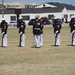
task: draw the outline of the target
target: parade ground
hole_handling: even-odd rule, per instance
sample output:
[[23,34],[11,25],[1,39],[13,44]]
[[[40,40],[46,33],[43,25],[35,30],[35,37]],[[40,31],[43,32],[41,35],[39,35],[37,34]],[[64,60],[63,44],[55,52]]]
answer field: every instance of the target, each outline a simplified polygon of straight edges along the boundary
[[[10,27],[8,30],[8,47],[6,48],[4,48],[0,46],[0,71],[0,75],[75,75],[75,46],[71,46],[71,39],[70,28],[67,26],[63,27],[61,30],[61,43],[59,47],[55,47],[54,44],[54,38],[53,27],[51,26],[45,26],[44,29],[43,37],[44,43],[42,47],[40,48],[33,48],[34,44],[35,46],[35,42],[32,32],[32,26],[26,28],[26,39],[25,43],[26,43],[24,47],[18,47],[19,43],[19,39],[18,28],[14,27]],[[1,33],[0,35],[0,44],[1,46]],[[1,32],[1,28],[0,30]]]

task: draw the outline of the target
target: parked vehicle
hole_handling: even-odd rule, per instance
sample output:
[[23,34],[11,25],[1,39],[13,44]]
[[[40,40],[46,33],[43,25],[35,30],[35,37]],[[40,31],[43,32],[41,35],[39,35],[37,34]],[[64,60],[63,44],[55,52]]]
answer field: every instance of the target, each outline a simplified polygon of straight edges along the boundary
[[35,21],[35,19],[31,19],[28,23],[28,25],[33,25]]
[[[42,17],[38,20],[40,21],[41,18],[43,21],[44,26],[45,25],[49,25],[50,23],[49,19],[46,17]],[[31,19],[28,23],[28,25],[33,25],[35,21],[35,19]]]
[[17,26],[17,22],[15,21],[11,21],[10,23],[9,21],[9,26]]
[[44,20],[43,21],[44,25],[49,25],[50,23],[49,19],[46,17],[42,17],[40,18]]
[[[57,19],[62,25],[62,20],[59,18],[57,18]],[[56,19],[55,19],[53,19],[52,22],[53,25],[56,20]]]
[[50,23],[50,21],[48,20],[43,20],[44,25],[49,25]]

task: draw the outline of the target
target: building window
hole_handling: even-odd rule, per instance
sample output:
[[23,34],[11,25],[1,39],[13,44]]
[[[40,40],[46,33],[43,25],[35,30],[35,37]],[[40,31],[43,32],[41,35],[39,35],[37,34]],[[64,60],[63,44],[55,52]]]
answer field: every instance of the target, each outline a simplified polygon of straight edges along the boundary
[[64,20],[66,24],[68,21],[68,15],[66,14],[64,14]]
[[65,13],[64,18],[68,18],[68,15],[66,14]]
[[27,8],[26,4],[25,7],[26,8]]
[[35,5],[33,5],[33,8],[37,6]]
[[54,15],[48,15],[48,18],[51,19],[49,20],[54,19]]
[[29,5],[29,8],[31,8],[31,5]]
[[16,21],[16,16],[10,16],[11,21]]
[[0,8],[2,8],[2,4],[0,4]]
[[22,16],[23,18],[23,20],[30,20],[30,16]]
[[27,9],[28,8],[31,6],[27,5]]
[[70,14],[70,19],[73,15],[74,17],[74,14]]

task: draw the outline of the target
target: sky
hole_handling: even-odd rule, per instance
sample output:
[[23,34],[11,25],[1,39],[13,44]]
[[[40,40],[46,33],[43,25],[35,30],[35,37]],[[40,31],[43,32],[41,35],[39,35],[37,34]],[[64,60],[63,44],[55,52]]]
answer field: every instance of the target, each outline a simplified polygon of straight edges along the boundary
[[[39,4],[46,2],[57,2],[62,3],[71,4],[75,6],[75,0],[3,0],[6,2],[28,2],[32,3],[30,2],[35,3],[41,3]],[[2,0],[0,0],[1,3]]]

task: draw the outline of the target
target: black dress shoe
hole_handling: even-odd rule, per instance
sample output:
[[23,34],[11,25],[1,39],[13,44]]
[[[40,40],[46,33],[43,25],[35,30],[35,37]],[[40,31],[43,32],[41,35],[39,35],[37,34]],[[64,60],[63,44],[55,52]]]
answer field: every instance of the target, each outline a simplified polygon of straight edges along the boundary
[[59,45],[54,45],[57,47],[59,47]]
[[35,46],[37,47],[34,48],[41,48],[39,47]]

